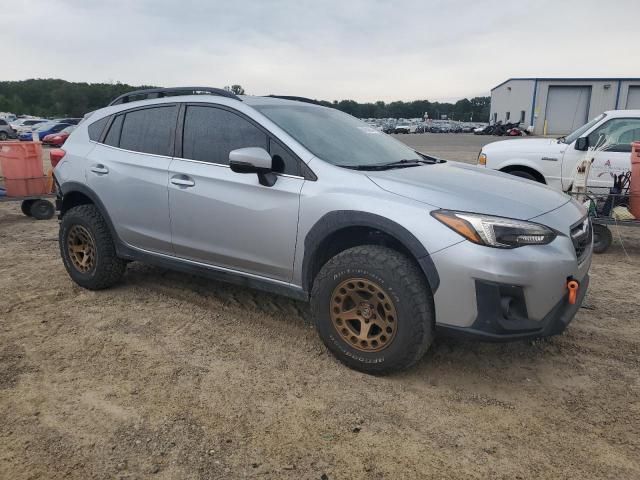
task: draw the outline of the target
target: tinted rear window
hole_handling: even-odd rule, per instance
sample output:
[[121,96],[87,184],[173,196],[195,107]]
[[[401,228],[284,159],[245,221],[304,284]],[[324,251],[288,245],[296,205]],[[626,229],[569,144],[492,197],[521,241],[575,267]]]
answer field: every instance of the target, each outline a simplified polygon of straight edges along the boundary
[[88,126],[88,130],[89,138],[94,141],[100,141],[100,138],[103,131],[110,118],[111,117],[106,117],[93,123]]
[[168,156],[172,155],[171,149],[172,141],[172,136],[175,129],[178,106],[163,106],[131,111],[125,114],[124,121],[120,138],[120,148],[145,153]]
[[120,140],[120,136],[124,115],[118,115],[114,120],[105,138],[104,143],[111,146],[118,147]]

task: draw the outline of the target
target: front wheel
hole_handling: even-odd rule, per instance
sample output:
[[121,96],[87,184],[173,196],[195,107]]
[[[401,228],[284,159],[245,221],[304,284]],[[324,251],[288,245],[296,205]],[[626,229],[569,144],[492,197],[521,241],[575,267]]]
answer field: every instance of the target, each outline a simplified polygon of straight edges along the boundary
[[513,170],[506,172],[511,175],[537,182],[539,182],[539,180],[532,174],[526,171],[520,170]]
[[411,259],[399,252],[382,246],[367,245],[348,249],[335,256],[324,265],[314,281],[311,298],[311,307],[317,330],[321,338],[330,351],[344,364],[354,369],[371,374],[383,374],[408,368],[422,357],[432,342],[434,334],[434,310],[432,294],[420,269]]

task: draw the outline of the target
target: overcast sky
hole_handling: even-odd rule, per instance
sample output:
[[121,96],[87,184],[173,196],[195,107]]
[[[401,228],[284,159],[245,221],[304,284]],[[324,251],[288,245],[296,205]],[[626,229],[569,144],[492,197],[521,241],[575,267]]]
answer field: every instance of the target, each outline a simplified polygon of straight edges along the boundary
[[288,94],[324,99],[354,99],[359,101],[428,99],[449,100],[488,94],[491,88],[511,76],[640,76],[640,0],[503,0],[499,1],[433,0],[296,0],[4,0],[0,9],[0,81],[33,78],[62,78],[70,81],[115,82],[168,86],[189,85],[222,86],[239,82],[250,94]]

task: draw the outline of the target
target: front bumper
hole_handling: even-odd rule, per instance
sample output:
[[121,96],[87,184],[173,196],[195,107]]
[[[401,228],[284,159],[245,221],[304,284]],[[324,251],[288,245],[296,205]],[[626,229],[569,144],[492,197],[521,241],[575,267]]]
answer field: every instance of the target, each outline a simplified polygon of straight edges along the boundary
[[516,315],[512,318],[505,318],[503,306],[500,296],[500,286],[479,282],[477,288],[479,314],[474,323],[469,327],[459,327],[451,325],[436,325],[436,331],[446,335],[493,342],[503,342],[551,336],[562,333],[575,316],[583,301],[587,291],[590,276],[586,275],[580,283],[580,289],[575,304],[569,304],[568,293],[539,321]]

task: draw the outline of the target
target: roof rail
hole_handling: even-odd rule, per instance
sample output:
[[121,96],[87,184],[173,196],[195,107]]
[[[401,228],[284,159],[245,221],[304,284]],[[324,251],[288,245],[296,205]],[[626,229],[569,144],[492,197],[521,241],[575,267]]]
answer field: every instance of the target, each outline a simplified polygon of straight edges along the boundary
[[[172,87],[170,88],[158,88],[137,90],[129,92],[119,96],[110,102],[108,106],[128,103],[132,101],[143,100],[151,98],[160,98],[168,96],[207,94],[216,95],[234,99],[242,101],[238,96],[231,92],[220,88],[204,87]],[[136,97],[143,97],[141,98],[134,98]]]
[[304,97],[295,96],[275,95],[267,95],[267,97],[283,99],[302,102],[307,103],[323,106],[319,101],[312,99]]

